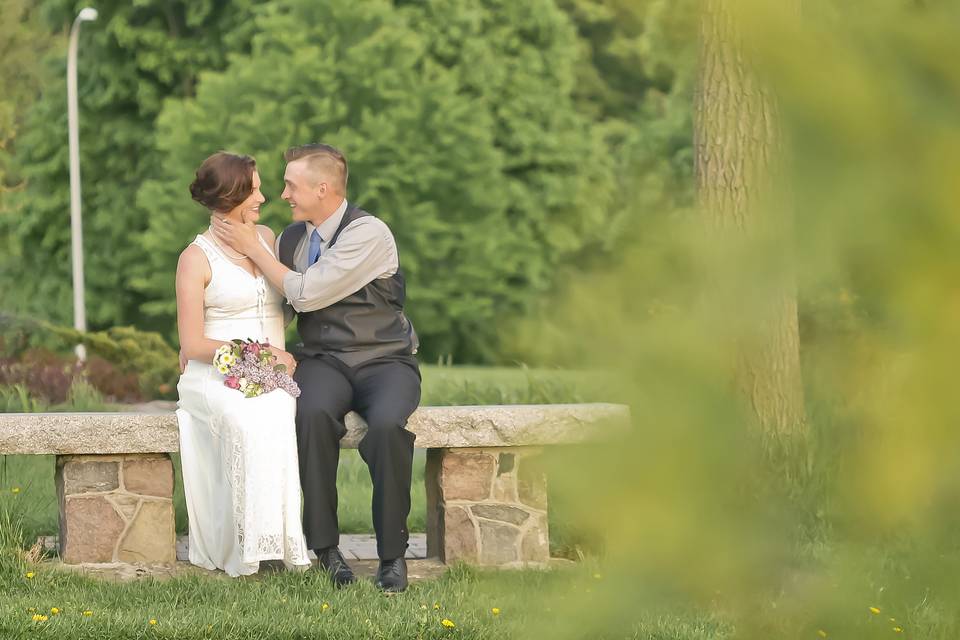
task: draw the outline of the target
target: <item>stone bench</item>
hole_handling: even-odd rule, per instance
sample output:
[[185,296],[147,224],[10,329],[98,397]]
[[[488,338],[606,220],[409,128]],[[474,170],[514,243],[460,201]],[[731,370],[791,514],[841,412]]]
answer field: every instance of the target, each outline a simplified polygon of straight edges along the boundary
[[[446,563],[460,561],[483,566],[515,566],[543,564],[549,560],[546,478],[538,459],[543,447],[613,438],[628,427],[629,417],[626,406],[607,404],[420,407],[411,417],[407,427],[417,435],[416,446],[428,450],[425,476],[427,500],[427,554]],[[175,561],[175,531],[173,502],[174,474],[170,454],[179,450],[177,421],[173,413],[50,413],[42,414],[0,414],[0,454],[56,454],[55,478],[59,502],[61,559],[68,564],[120,562],[166,565]],[[344,448],[356,448],[367,427],[355,413],[347,416],[348,433],[341,442]]]

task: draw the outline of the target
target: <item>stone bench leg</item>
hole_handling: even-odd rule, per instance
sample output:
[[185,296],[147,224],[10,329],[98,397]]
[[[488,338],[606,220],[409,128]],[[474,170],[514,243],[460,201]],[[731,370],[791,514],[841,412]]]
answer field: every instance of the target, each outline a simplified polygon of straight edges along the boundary
[[440,558],[445,563],[460,561],[476,565],[501,567],[543,565],[549,561],[546,479],[543,469],[536,463],[541,449],[533,447],[506,447],[502,448],[453,448],[428,450],[426,469],[427,517],[427,555]]
[[174,512],[172,500],[174,479],[172,462],[168,454],[128,454],[124,455],[58,455],[55,475],[59,504],[60,552],[63,563],[116,563],[171,564],[175,562],[175,539]]

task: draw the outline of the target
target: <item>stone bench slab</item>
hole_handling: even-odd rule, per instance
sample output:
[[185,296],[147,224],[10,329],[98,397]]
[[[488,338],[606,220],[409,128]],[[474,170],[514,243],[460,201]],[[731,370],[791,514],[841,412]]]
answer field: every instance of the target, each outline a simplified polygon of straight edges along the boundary
[[[427,500],[426,554],[448,564],[457,561],[496,567],[545,566],[550,563],[545,469],[540,461],[544,446],[619,439],[629,427],[629,409],[623,405],[597,404],[421,407],[411,417],[407,426],[416,436],[416,447],[428,450],[425,477]],[[65,563],[171,565],[176,561],[173,497],[174,472],[169,454],[179,450],[178,423],[172,411],[171,412],[0,414],[0,454],[56,454],[61,557]],[[347,416],[347,433],[341,442],[343,447],[356,448],[367,430],[364,421],[352,413]],[[376,553],[369,541],[351,555],[360,556]]]
[[[575,443],[608,439],[622,433],[629,425],[629,411],[624,405],[593,403],[589,404],[421,407],[409,418],[408,428],[417,435],[416,448],[454,448],[532,446]],[[177,420],[173,412],[159,413],[62,413],[0,414],[0,454],[120,454],[177,452],[179,448]],[[346,420],[348,430],[340,445],[345,448],[356,448],[366,430],[366,424],[354,412]]]

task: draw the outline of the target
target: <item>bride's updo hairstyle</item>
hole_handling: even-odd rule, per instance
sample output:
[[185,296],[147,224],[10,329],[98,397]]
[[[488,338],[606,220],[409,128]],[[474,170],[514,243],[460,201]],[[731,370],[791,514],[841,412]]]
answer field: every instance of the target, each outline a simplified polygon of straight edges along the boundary
[[205,159],[196,172],[196,179],[190,184],[190,192],[193,199],[211,211],[222,212],[229,212],[247,199],[253,191],[253,174],[256,168],[256,160],[250,156],[220,151]]

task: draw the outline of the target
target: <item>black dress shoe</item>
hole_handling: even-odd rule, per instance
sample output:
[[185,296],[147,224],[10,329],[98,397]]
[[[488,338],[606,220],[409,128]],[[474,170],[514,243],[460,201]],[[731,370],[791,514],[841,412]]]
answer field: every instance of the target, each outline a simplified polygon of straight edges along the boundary
[[404,591],[408,587],[407,572],[407,565],[404,557],[400,557],[392,560],[381,560],[378,569],[376,581],[376,586],[383,591],[395,593]]
[[342,587],[353,583],[356,579],[353,572],[337,547],[333,546],[328,548],[316,551],[318,562],[318,566],[328,573],[336,587]]

